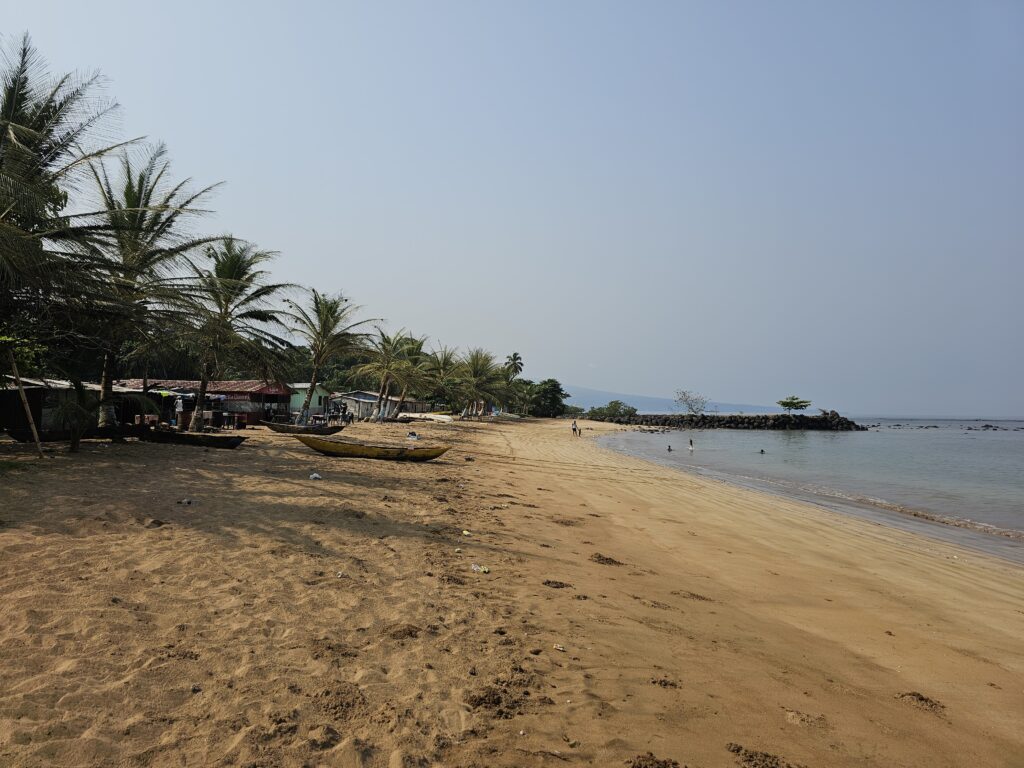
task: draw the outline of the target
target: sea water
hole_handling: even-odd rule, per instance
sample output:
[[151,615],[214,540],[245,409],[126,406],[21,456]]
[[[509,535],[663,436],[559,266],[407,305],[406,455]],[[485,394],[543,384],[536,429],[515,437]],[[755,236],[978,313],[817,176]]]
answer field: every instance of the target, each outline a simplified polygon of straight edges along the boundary
[[[682,470],[708,475],[725,481],[815,503],[840,511],[970,546],[1024,563],[1024,421],[896,419],[857,419],[870,429],[858,432],[762,430],[674,430],[654,432],[632,428],[599,438],[606,447]],[[687,449],[692,439],[694,451]]]

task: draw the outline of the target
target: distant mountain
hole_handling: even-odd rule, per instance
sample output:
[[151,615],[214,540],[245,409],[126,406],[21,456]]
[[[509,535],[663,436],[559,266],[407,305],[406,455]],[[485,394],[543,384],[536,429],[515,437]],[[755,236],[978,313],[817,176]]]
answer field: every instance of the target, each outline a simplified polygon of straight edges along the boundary
[[[567,400],[568,404],[588,409],[605,405],[612,400],[619,400],[628,405],[636,408],[641,413],[674,413],[682,411],[673,399],[602,391],[579,386],[566,384],[563,388],[573,396]],[[746,404],[724,403],[712,401],[708,403],[707,412],[732,413],[780,413],[781,409],[774,406],[766,406]]]

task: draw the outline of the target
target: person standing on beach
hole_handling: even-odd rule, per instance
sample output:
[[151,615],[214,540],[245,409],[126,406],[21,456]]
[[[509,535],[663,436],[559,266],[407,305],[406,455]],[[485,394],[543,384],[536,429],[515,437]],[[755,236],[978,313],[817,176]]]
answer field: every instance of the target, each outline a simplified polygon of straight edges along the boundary
[[571,427],[572,428],[572,432],[574,436],[577,436],[578,432],[578,428],[577,424],[575,420],[573,420]]

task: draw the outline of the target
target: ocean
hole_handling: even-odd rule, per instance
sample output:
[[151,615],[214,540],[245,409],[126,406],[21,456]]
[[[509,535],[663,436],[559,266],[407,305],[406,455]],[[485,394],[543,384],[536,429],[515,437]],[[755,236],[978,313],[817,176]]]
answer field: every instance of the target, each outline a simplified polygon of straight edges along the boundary
[[[820,505],[838,511],[978,549],[1024,563],[1024,421],[873,418],[856,420],[871,429],[861,432],[707,430],[640,431],[634,428],[598,438],[605,447],[670,467]],[[695,450],[687,450],[692,438]]]

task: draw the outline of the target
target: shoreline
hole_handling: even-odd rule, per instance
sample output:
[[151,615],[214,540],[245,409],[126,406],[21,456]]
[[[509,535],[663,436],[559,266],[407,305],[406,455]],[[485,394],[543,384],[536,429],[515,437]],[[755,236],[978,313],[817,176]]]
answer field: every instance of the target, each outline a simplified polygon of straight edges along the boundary
[[605,444],[600,440],[613,432],[610,431],[597,437],[601,447],[614,453],[643,461],[647,461],[670,470],[722,483],[731,487],[764,493],[780,499],[809,504],[827,511],[879,523],[900,530],[967,547],[973,550],[1024,565],[1024,531],[1004,528],[968,519],[949,516],[869,497],[854,497],[838,492],[829,493],[790,486],[781,481],[761,477],[738,475],[701,467],[664,463],[654,458],[634,454],[626,450]]
[[[783,762],[830,768],[1020,765],[1024,754],[1017,713],[1024,710],[1024,571],[999,558],[617,454],[591,440],[570,437],[564,422],[418,424],[422,437],[454,446],[442,459],[422,465],[332,459],[310,451],[291,438],[258,429],[234,452],[142,443],[84,445],[83,452],[4,471],[0,495],[0,762],[10,766],[51,765],[312,764],[385,768],[405,765],[524,766],[629,764],[648,752],[683,765],[734,766],[743,754],[766,753]],[[356,425],[353,436],[405,436],[403,426]]]

